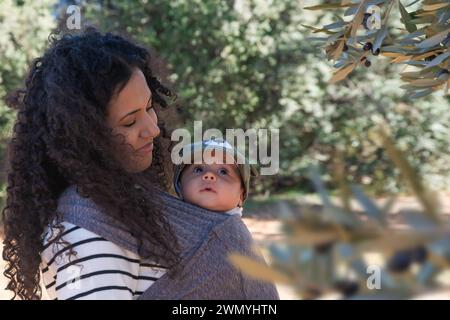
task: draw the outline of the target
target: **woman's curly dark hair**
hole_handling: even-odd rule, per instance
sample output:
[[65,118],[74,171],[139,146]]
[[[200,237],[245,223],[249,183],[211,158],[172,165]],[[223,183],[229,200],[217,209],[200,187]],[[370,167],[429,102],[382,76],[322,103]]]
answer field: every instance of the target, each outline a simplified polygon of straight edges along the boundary
[[[170,178],[166,176],[165,168],[172,145],[169,141],[162,119],[158,123],[162,134],[154,140],[155,146],[152,167],[138,174],[127,172],[113,155],[117,152],[117,143],[113,138],[112,130],[106,125],[107,106],[117,89],[126,85],[135,67],[142,71],[152,94],[156,110],[162,110],[168,106],[165,98],[174,96],[168,88],[162,85],[153,72],[154,58],[148,50],[117,35],[100,33],[92,27],[78,34],[51,35],[49,47],[44,55],[33,62],[25,83],[25,88],[16,91],[7,98],[7,105],[18,110],[9,149],[6,207],[2,210],[5,234],[3,256],[7,263],[4,275],[10,280],[6,288],[22,299],[40,299],[42,294],[39,269],[45,231],[50,225],[62,229],[61,218],[57,212],[57,199],[68,185],[75,185],[81,195],[89,197],[108,214],[125,224],[131,234],[139,240],[139,252],[141,256],[172,266],[178,262],[179,256],[177,242],[161,211],[152,206],[152,201],[159,201],[149,194],[155,190],[148,186],[148,181],[157,182],[155,188],[167,190]],[[163,249],[154,251],[143,245],[143,241]]]

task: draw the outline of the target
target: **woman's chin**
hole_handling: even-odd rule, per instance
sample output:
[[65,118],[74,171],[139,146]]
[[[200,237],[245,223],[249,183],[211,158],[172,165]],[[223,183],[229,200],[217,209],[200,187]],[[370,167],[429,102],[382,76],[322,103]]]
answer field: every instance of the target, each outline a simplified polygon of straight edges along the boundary
[[152,163],[152,157],[151,155],[146,159],[140,159],[136,161],[135,161],[131,164],[128,165],[126,170],[131,173],[137,173],[142,172],[150,168],[150,167]]

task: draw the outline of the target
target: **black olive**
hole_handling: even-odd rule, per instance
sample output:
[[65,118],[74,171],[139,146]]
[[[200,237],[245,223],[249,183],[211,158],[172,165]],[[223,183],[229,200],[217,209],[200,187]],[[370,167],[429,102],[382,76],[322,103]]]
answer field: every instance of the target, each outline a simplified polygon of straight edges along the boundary
[[409,269],[409,268],[413,261],[413,256],[411,250],[403,250],[395,253],[389,260],[387,264],[388,271],[389,270],[393,272],[403,272]]
[[332,249],[334,242],[330,241],[331,242],[326,242],[319,244],[314,247],[315,251],[320,254],[325,254],[329,252]]
[[371,42],[367,42],[363,47],[364,52],[365,51],[368,51],[372,49],[372,44]]
[[423,263],[427,258],[428,254],[427,250],[424,246],[420,246],[416,248],[411,250],[412,260],[419,263]]
[[357,282],[349,280],[339,280],[334,283],[334,288],[338,291],[344,295],[344,297],[349,297],[356,294],[357,293],[359,289],[359,285]]
[[370,67],[371,66],[371,62],[368,60],[367,59],[364,63],[365,67]]
[[308,286],[302,293],[303,298],[306,299],[315,299],[321,296],[322,295],[322,291],[318,288],[313,286]]

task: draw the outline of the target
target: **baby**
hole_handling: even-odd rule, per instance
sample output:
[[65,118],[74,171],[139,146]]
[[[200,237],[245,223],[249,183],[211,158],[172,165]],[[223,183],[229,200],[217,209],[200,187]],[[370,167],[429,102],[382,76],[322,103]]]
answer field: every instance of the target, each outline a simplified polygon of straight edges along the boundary
[[[257,174],[256,169],[248,163],[244,156],[232,147],[227,141],[220,139],[213,139],[186,145],[182,150],[184,159],[190,159],[192,164],[180,164],[175,167],[174,182],[174,187],[179,197],[185,201],[207,209],[232,215],[238,215],[242,216],[243,204],[247,198],[250,178],[251,175],[256,176]],[[196,157],[202,162],[196,165],[194,161]]]

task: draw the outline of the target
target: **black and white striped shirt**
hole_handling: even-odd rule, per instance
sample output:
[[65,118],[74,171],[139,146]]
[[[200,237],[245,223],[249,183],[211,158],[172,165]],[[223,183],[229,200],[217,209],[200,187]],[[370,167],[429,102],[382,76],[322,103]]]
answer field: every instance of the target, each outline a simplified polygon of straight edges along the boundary
[[[141,259],[138,255],[115,244],[87,230],[66,222],[62,223],[65,229],[62,237],[70,246],[56,243],[51,232],[47,232],[44,243],[44,249],[41,254],[42,261],[41,268],[43,283],[50,299],[106,299],[123,300],[136,299],[158,279],[165,273],[166,269]],[[69,255],[70,249],[77,255]],[[54,229],[54,233],[58,235],[58,230]]]

